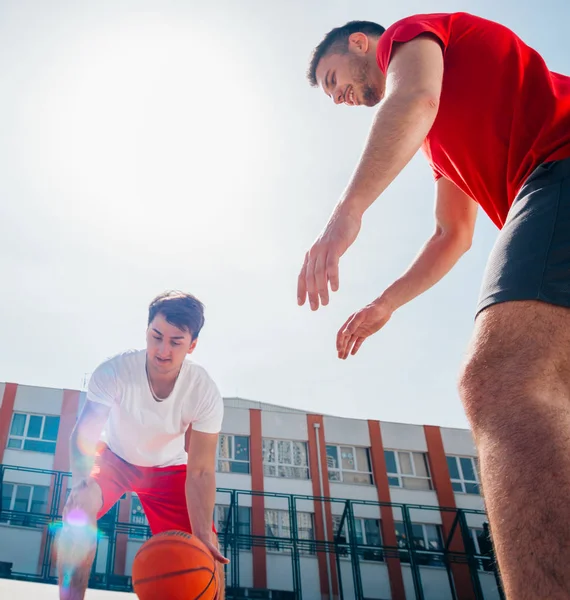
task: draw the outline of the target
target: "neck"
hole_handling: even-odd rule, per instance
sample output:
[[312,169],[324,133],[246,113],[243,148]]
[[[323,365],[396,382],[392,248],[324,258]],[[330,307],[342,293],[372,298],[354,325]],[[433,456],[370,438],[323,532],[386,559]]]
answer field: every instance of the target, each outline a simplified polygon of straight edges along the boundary
[[151,386],[151,391],[161,399],[167,398],[172,391],[179,375],[180,369],[167,373],[159,373],[149,365],[147,359],[146,366],[146,371],[149,382]]

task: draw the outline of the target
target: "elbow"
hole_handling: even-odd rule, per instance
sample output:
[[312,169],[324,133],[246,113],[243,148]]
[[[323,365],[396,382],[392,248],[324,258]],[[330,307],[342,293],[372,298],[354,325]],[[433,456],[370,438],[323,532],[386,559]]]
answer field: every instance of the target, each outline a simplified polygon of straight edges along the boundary
[[419,116],[423,116],[435,118],[439,109],[440,99],[440,95],[431,89],[422,88],[399,90],[390,96],[396,104],[405,107],[406,112]]
[[438,240],[443,243],[449,254],[455,255],[458,259],[468,251],[471,249],[473,236],[471,232],[465,231],[455,231],[451,232],[440,229],[437,229],[435,235],[436,240]]
[[204,482],[215,478],[215,473],[213,469],[208,467],[198,468],[195,467],[187,469],[186,478],[186,486],[193,486],[197,484],[199,485]]

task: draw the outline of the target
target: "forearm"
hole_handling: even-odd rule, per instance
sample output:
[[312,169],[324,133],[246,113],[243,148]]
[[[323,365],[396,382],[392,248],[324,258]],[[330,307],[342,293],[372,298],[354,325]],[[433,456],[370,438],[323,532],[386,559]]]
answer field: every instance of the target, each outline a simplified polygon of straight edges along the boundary
[[406,272],[382,293],[381,299],[389,304],[395,310],[425,292],[442,279],[452,268],[468,248],[468,244],[459,238],[436,232],[427,242]]
[[81,431],[74,430],[70,439],[70,465],[72,476],[72,481],[77,482],[88,477],[91,471],[95,457],[96,441],[90,441],[86,439],[85,435],[82,435]]
[[420,148],[431,128],[437,114],[437,101],[427,94],[417,93],[405,98],[395,96],[386,98],[381,104],[377,112],[361,159],[339,204],[339,209],[361,216],[390,184]]
[[186,481],[186,498],[190,521],[193,533],[203,539],[208,537],[212,532],[212,524],[216,490],[215,473],[210,471],[189,472]]

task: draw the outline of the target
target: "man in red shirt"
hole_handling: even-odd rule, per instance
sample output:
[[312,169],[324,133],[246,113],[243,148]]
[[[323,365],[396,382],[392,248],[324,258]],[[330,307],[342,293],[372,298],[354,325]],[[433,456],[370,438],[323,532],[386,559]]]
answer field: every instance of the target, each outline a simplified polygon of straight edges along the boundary
[[507,596],[516,600],[563,599],[570,597],[570,504],[570,292],[570,78],[549,71],[542,57],[504,26],[464,13],[411,16],[385,29],[372,22],[352,22],[329,32],[315,50],[307,74],[312,85],[320,87],[336,104],[379,106],[363,155],[330,220],[305,257],[298,284],[298,302],[302,305],[308,296],[312,310],[329,303],[329,290],[339,289],[338,260],[358,236],[364,211],[377,199],[421,147],[431,165],[436,182],[435,231],[408,270],[369,305],[352,315],[337,333],[337,348],[340,359],[356,353],[365,339],[383,327],[395,310],[436,284],[471,246],[478,204],[500,229],[483,281],[473,337],[460,380],[460,392],[478,449],[485,500]]

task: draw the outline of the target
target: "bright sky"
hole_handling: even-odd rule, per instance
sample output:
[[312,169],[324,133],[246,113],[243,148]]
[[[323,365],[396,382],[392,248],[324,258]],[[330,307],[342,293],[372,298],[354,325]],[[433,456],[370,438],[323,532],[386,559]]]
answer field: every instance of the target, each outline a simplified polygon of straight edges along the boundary
[[463,427],[467,424],[456,390],[457,373],[470,335],[482,272],[497,231],[481,213],[472,250],[440,285],[398,312],[385,329],[364,344],[358,356],[343,363],[336,358],[335,333],[350,314],[375,298],[404,270],[432,231],[433,184],[426,162],[418,155],[366,215],[361,236],[341,262],[341,287],[328,307],[316,313],[296,306],[296,279],[304,254],[325,223],[359,158],[374,110],[336,106],[304,81],[309,53],[326,31],[351,19],[371,19],[386,26],[411,13],[465,10],[504,23],[542,53],[552,70],[570,74],[570,4],[565,0],[482,0],[382,3],[371,0],[211,0],[42,1],[4,0],[0,4],[0,312],[0,380],[40,386],[79,388],[85,375],[106,358],[127,348],[143,347],[148,302],[169,287],[192,292],[205,302],[207,323],[195,355],[216,380],[223,394],[344,416]]

